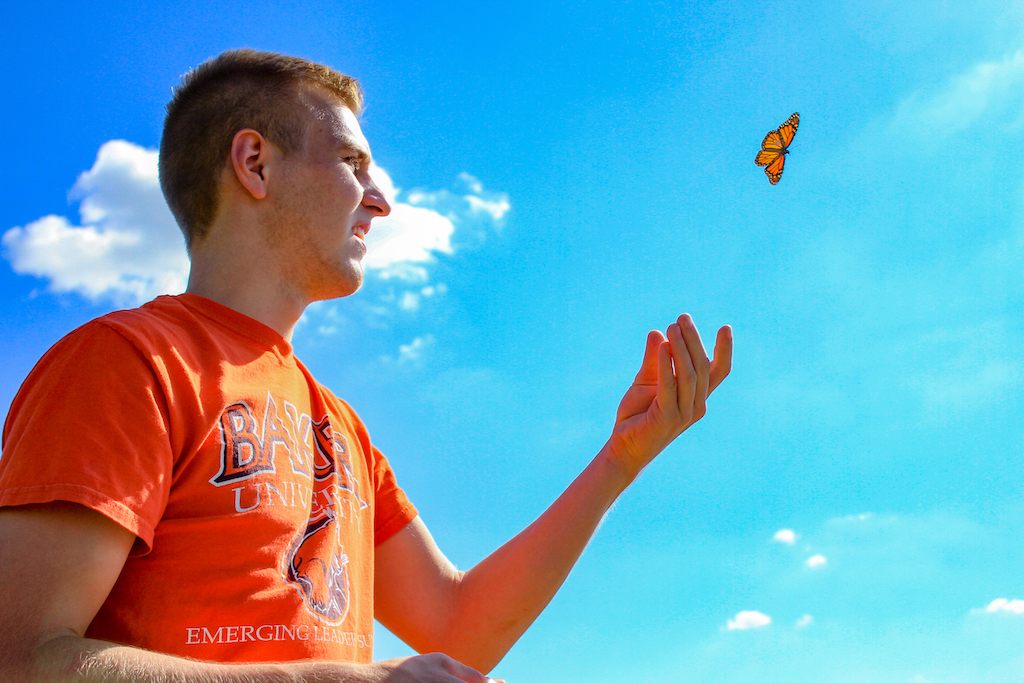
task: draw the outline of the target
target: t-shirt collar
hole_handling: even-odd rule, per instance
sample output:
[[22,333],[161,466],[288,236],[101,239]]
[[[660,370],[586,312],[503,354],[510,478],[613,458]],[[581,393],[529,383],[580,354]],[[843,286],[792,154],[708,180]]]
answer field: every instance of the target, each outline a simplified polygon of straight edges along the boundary
[[192,293],[186,292],[170,298],[178,299],[185,306],[201,314],[215,322],[259,343],[273,349],[284,358],[290,358],[293,354],[293,345],[274,329],[255,319],[211,299]]

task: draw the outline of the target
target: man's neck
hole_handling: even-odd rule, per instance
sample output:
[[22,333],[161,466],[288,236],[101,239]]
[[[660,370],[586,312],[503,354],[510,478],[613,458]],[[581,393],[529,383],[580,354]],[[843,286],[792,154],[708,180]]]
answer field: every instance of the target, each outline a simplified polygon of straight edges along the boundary
[[205,263],[200,255],[193,255],[192,267],[186,291],[212,300],[269,326],[290,342],[296,324],[309,302],[272,276],[256,278],[238,276],[246,270],[232,268],[230,264],[218,264],[215,268]]

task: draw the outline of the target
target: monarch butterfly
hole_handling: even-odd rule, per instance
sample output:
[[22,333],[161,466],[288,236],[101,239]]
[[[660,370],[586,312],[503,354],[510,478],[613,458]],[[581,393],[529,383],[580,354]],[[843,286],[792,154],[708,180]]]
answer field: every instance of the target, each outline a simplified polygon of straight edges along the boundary
[[761,144],[761,149],[755,157],[755,164],[759,166],[765,166],[765,173],[772,185],[777,184],[782,176],[785,160],[785,155],[789,153],[788,147],[795,136],[799,122],[799,113],[793,113],[791,117],[778,128],[768,133]]

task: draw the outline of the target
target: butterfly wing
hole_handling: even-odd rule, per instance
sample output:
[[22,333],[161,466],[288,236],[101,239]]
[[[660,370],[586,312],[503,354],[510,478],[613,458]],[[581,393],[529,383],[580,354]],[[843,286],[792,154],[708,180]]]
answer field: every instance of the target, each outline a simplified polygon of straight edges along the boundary
[[777,131],[781,139],[784,148],[787,148],[795,136],[799,122],[799,113],[794,113],[786,122],[781,125]]
[[781,154],[779,150],[760,150],[755,158],[755,164],[759,166],[767,166],[777,159]]
[[770,184],[774,185],[778,183],[781,178],[785,162],[785,155],[780,153],[779,153],[775,159],[765,167],[765,173],[769,180]]
[[768,132],[762,144],[762,148],[755,157],[755,165],[766,167],[765,172],[771,184],[776,185],[780,179],[785,160],[785,148],[779,130]]
[[762,151],[777,152],[785,148],[786,144],[783,140],[779,130],[773,130],[767,133],[761,145]]

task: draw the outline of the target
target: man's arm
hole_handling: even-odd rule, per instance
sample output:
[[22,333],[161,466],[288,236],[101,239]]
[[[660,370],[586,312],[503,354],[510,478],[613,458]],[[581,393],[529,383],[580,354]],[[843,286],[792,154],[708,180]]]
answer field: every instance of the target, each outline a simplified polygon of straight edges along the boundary
[[418,519],[376,549],[375,608],[376,618],[420,652],[441,651],[483,671],[491,670],[555,595],[613,501],[663,448],[705,414],[707,396],[730,373],[732,356],[732,330],[724,326],[717,335],[714,362],[709,360],[690,316],[682,316],[669,328],[667,340],[658,332],[649,333],[641,370],[620,403],[611,437],[591,463],[535,522],[468,572],[458,572],[436,546],[422,521]]
[[368,665],[315,662],[240,665],[199,662],[84,638],[83,634],[116,581],[136,537],[105,516],[77,504],[59,503],[0,508],[0,680],[16,683],[87,682],[118,683],[167,683],[186,680],[192,683],[329,683],[487,683],[492,680],[444,655],[399,659]]

